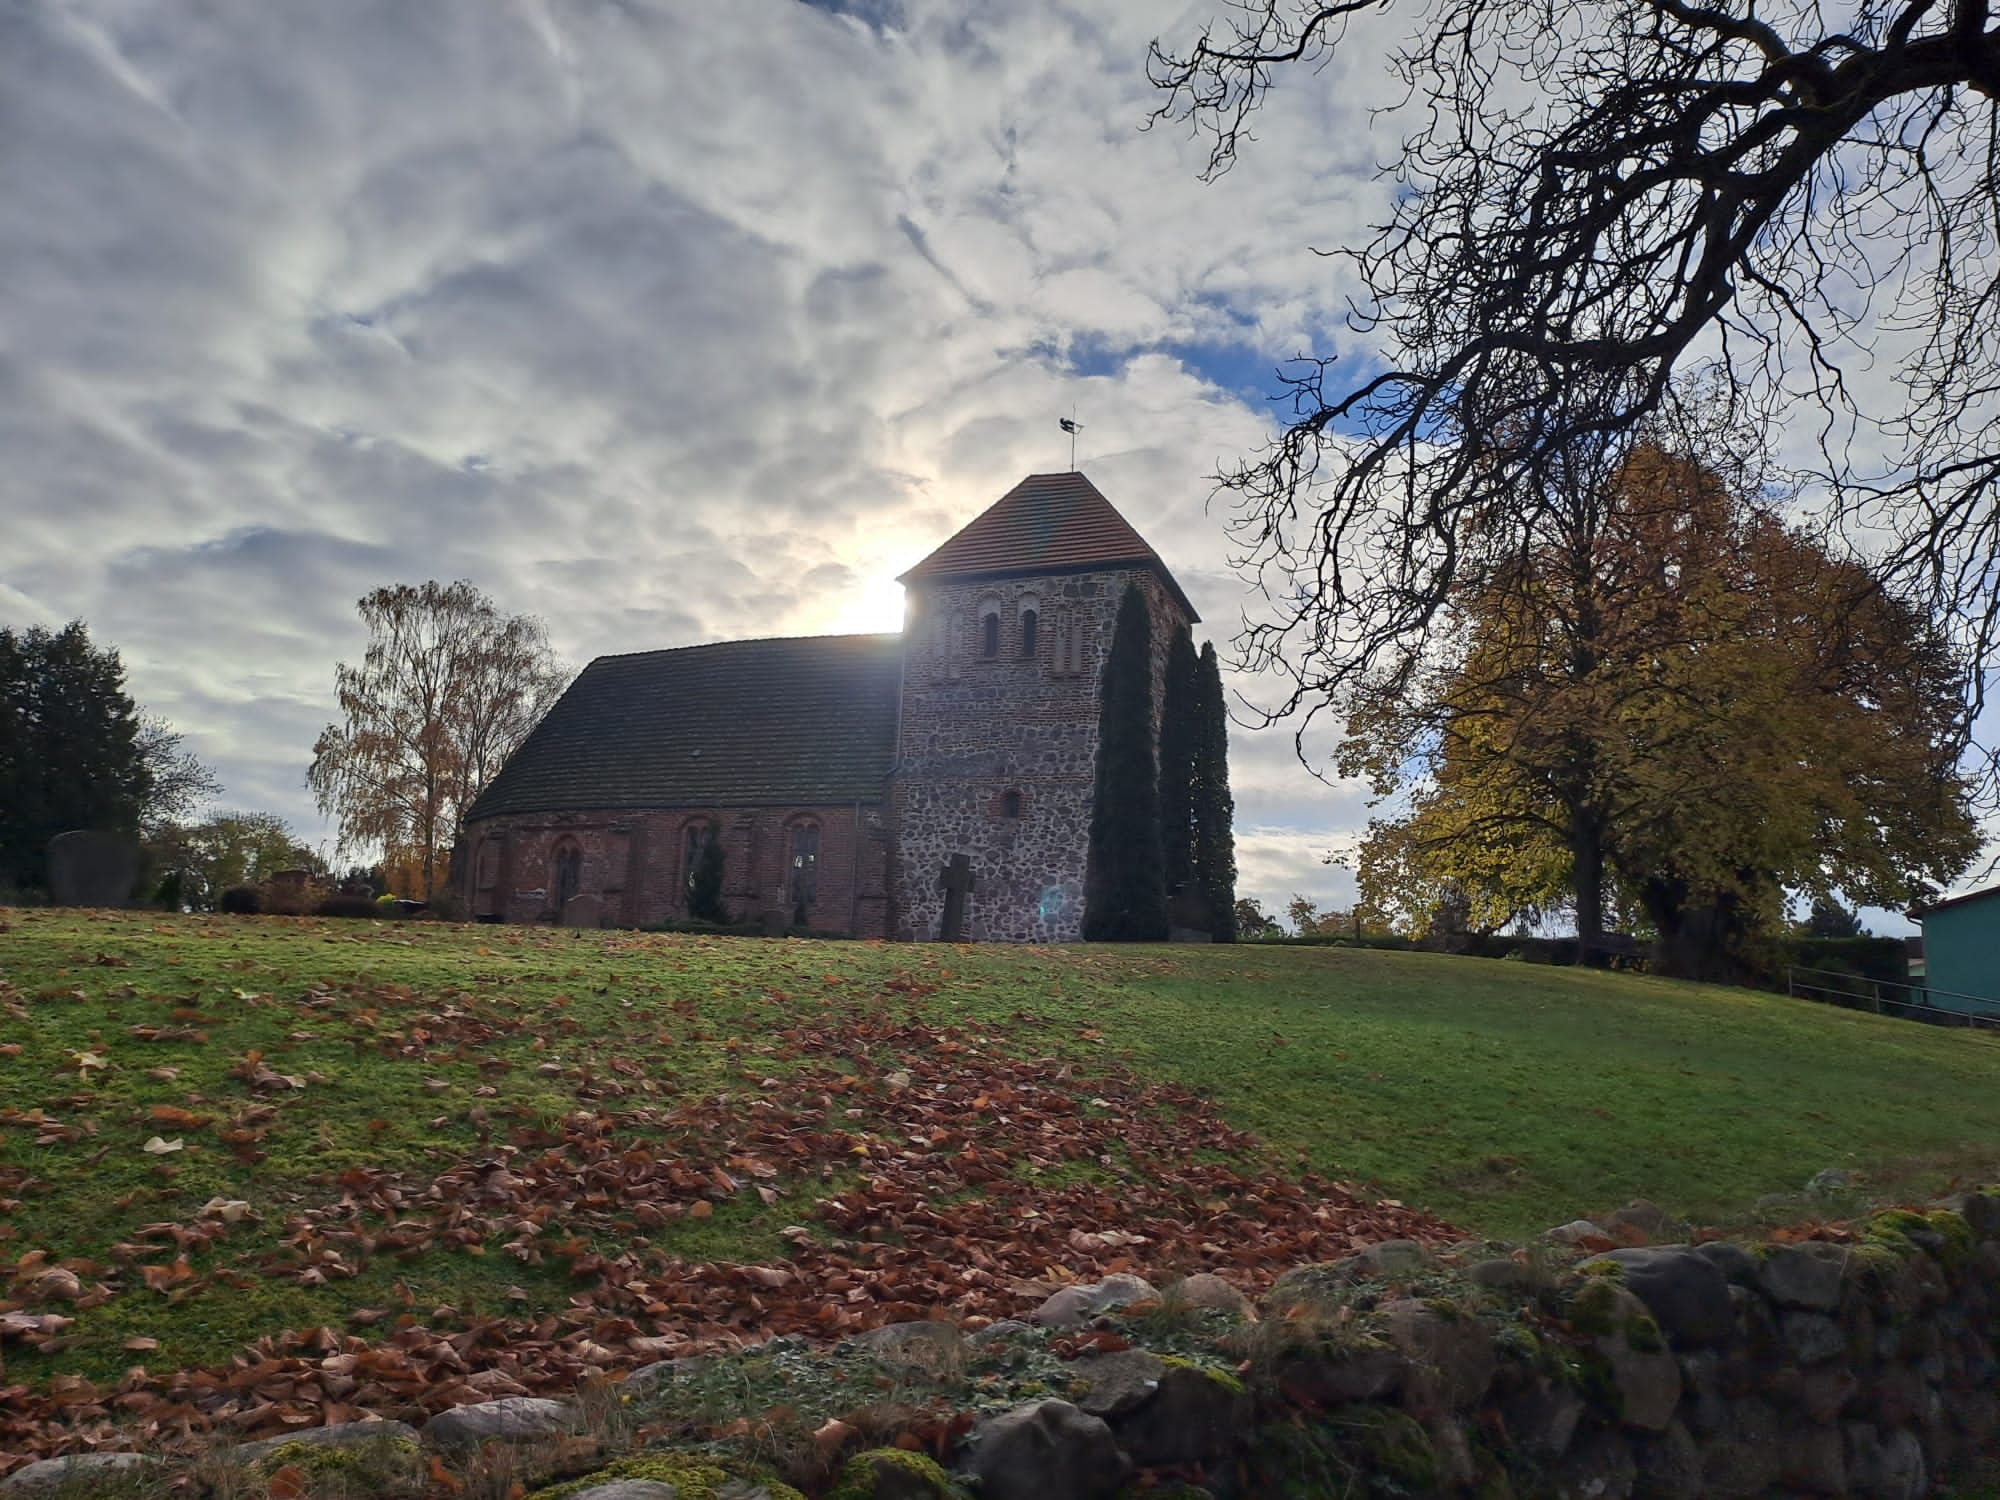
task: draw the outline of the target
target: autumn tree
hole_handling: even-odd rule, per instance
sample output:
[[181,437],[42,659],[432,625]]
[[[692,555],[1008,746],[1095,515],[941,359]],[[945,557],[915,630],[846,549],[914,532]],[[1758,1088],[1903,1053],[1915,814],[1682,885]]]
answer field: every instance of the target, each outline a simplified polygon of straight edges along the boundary
[[1090,941],[1163,941],[1169,934],[1154,733],[1150,615],[1141,589],[1130,584],[1122,597],[1101,683],[1099,739],[1087,858],[1083,936]]
[[2000,435],[1992,395],[2000,386],[2000,228],[1994,216],[2000,113],[2000,25],[1988,0],[1903,0],[1830,8],[1814,0],[1636,0],[1575,5],[1547,0],[1402,0],[1408,30],[1386,58],[1355,54],[1395,22],[1398,0],[1218,0],[1224,18],[1194,36],[1155,42],[1150,71],[1163,96],[1157,116],[1207,134],[1210,175],[1229,168],[1270,88],[1344,76],[1336,62],[1389,70],[1402,101],[1374,122],[1375,138],[1399,143],[1384,163],[1385,216],[1361,244],[1333,245],[1355,329],[1375,346],[1345,379],[1325,350],[1290,367],[1296,415],[1271,449],[1226,473],[1251,574],[1269,602],[1245,641],[1252,665],[1289,673],[1279,713],[1308,713],[1410,650],[1460,604],[1459,585],[1532,552],[1534,526],[1578,447],[1636,438],[1682,403],[1676,372],[1704,362],[1733,418],[1818,440],[1811,476],[1830,513],[1893,539],[1890,581],[1925,586],[1927,608],[1956,608],[1972,661],[1988,659],[2000,628]]
[[337,819],[342,850],[380,845],[386,863],[412,862],[421,872],[422,898],[433,896],[465,811],[560,694],[567,679],[549,647],[545,626],[532,616],[505,615],[471,583],[462,581],[381,587],[360,599],[358,608],[370,638],[361,663],[336,665],[336,692],[343,720],[320,733],[307,779],[322,812]]
[[1211,918],[1211,933],[1217,943],[1236,940],[1235,861],[1233,831],[1233,802],[1229,781],[1227,736],[1228,714],[1217,653],[1212,642],[1203,647],[1196,669],[1193,717],[1196,729],[1192,767],[1193,877],[1204,895]]
[[1420,671],[1385,675],[1350,692],[1342,764],[1386,794],[1407,793],[1403,815],[1374,823],[1362,850],[1361,883],[1370,900],[1398,905],[1418,930],[1446,898],[1462,902],[1469,925],[1486,929],[1572,901],[1587,948],[1607,891],[1655,931],[1662,968],[1694,977],[1724,977],[1739,966],[1744,941],[1781,923],[1787,888],[1893,903],[1913,901],[1960,872],[1980,843],[1958,761],[1962,744],[1961,664],[1936,627],[1860,564],[1836,557],[1700,465],[1649,446],[1630,455],[1608,485],[1587,554],[1539,553],[1454,602],[1451,619],[1463,648]]

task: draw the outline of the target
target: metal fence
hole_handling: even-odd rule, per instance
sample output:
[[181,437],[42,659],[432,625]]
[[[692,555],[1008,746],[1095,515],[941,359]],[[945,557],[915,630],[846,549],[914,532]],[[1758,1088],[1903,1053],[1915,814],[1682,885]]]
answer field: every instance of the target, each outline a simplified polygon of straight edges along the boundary
[[[2000,1001],[1956,992],[1934,990],[1920,984],[1877,979],[1849,973],[1793,966],[1787,970],[1787,993],[1797,997],[1939,1025],[2000,1030]],[[1968,1008],[1958,1009],[1935,1003],[1939,999],[1963,1003]]]

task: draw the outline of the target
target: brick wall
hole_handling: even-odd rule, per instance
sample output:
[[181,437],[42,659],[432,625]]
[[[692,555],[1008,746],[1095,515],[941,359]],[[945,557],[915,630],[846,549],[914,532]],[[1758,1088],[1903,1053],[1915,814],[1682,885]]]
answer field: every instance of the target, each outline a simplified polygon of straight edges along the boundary
[[[973,940],[1056,942],[1080,937],[1099,710],[1099,681],[1123,591],[1135,580],[1145,592],[1154,622],[1154,699],[1157,713],[1170,631],[1186,621],[1181,607],[1151,569],[1109,569],[1083,573],[993,581],[949,580],[911,585],[912,616],[906,628],[898,761],[892,791],[896,838],[894,902],[898,932],[923,940],[938,937],[943,909],[942,869],[955,852],[969,855],[977,885],[968,907],[967,937]],[[1022,615],[1033,607],[1038,619],[1033,654],[1023,655]],[[998,651],[988,658],[983,618],[998,616]],[[1009,791],[1020,793],[1018,818],[1006,815]]]
[[512,815],[485,819],[468,827],[464,840],[470,852],[464,895],[471,915],[513,923],[556,922],[557,862],[567,848],[582,855],[578,893],[601,898],[606,926],[634,927],[686,918],[686,833],[691,826],[714,824],[725,843],[724,903],[732,920],[751,920],[788,911],[793,831],[803,823],[818,827],[817,892],[806,913],[808,927],[872,938],[890,935],[888,833],[882,805],[695,808]]

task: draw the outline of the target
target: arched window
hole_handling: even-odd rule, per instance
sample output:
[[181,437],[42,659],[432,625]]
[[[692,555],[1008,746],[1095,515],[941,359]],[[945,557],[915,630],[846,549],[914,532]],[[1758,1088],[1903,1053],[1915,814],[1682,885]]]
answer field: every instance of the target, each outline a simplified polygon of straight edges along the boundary
[[683,843],[683,892],[692,893],[703,848],[709,841],[717,836],[715,825],[707,822],[691,822],[684,828]]
[[1009,789],[1004,793],[1002,802],[1003,816],[1011,820],[1020,818],[1022,814],[1022,793],[1017,789]]
[[982,611],[981,622],[981,655],[986,658],[996,658],[999,653],[1000,629],[1000,619],[997,607]]
[[816,824],[806,822],[795,825],[792,830],[789,881],[789,896],[795,926],[806,926],[809,909],[815,904],[817,895],[817,863],[821,832]]
[[555,856],[552,886],[555,896],[555,905],[558,912],[562,911],[572,899],[580,893],[583,858],[581,849],[574,842],[566,842],[558,846]]
[[1038,644],[1039,614],[1036,609],[1027,609],[1021,614],[1020,625],[1020,655],[1025,658],[1032,658],[1037,654]]

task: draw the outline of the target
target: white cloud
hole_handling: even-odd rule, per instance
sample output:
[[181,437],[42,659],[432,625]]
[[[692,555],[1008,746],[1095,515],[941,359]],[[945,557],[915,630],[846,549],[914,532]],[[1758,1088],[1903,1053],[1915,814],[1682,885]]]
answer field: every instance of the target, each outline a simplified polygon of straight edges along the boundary
[[[1355,241],[1382,209],[1373,166],[1394,154],[1367,114],[1394,88],[1365,38],[1325,73],[1273,94],[1254,150],[1219,184],[1201,185],[1202,146],[1174,128],[1147,131],[1146,41],[1191,34],[1211,4],[1042,0],[971,9],[937,0],[694,4],[679,0],[383,0],[317,7],[264,0],[80,0],[16,7],[0,25],[7,147],[0,155],[0,619],[21,624],[80,616],[125,655],[136,697],[175,720],[240,805],[268,807],[323,833],[302,783],[313,734],[332,714],[332,664],[362,647],[353,600],[385,581],[469,576],[509,609],[541,614],[568,659],[747,634],[894,627],[897,574],[1026,473],[1068,465],[1055,417],[1080,409],[1083,466],[1169,560],[1217,637],[1227,640],[1244,602],[1206,476],[1265,441],[1272,417],[1165,349],[1248,342],[1255,362],[1341,344],[1348,273],[1313,248]],[[1358,789],[1313,781],[1279,729],[1235,736],[1243,888],[1276,906],[1299,890],[1328,905],[1352,899],[1349,878],[1319,862],[1366,817]],[[1062,354],[1101,352],[1077,375]]]
[[[464,1],[331,7],[96,2],[15,13],[0,58],[11,136],[0,162],[0,439],[7,449],[0,607],[17,624],[81,616],[125,654],[136,696],[173,719],[224,777],[229,802],[270,807],[320,831],[302,783],[313,733],[332,713],[332,664],[361,647],[352,601],[382,581],[471,576],[508,608],[542,614],[569,658],[748,633],[893,626],[896,574],[1025,473],[1068,463],[1054,416],[1081,408],[1085,466],[1173,564],[1222,636],[1238,612],[1205,474],[1264,440],[1268,418],[1156,348],[1179,341],[1251,338],[1268,360],[1323,337],[1346,288],[1310,248],[1367,217],[1367,81],[1286,94],[1267,122],[1273,145],[1215,188],[1198,184],[1199,146],[1171,131],[1146,133],[1145,42],[1189,23],[1146,5],[1024,4],[981,16],[939,3],[830,9],[766,0],[735,6]],[[1355,807],[1289,766],[1280,736],[1238,736],[1246,886],[1334,888],[1317,859]],[[1088,376],[1069,373],[1053,350],[1135,351]]]

